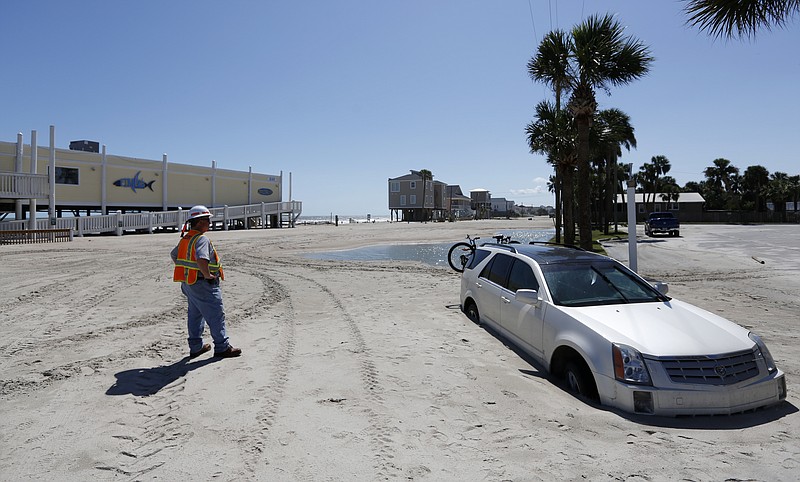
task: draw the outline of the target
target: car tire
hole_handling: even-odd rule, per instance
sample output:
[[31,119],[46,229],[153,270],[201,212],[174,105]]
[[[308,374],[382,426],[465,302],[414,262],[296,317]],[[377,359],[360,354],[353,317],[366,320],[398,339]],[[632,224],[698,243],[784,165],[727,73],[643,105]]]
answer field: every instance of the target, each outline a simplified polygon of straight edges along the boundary
[[581,363],[571,361],[566,364],[564,371],[564,379],[566,390],[579,398],[585,400],[598,401],[597,389],[591,377],[588,367]]
[[477,306],[475,302],[470,300],[466,304],[463,310],[465,314],[470,320],[479,325],[481,324],[480,319],[480,315]]

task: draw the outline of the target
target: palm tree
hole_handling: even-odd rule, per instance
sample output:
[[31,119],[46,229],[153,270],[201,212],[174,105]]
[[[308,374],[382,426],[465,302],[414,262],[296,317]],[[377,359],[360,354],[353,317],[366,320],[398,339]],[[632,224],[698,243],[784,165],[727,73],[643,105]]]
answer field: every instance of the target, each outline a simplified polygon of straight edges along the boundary
[[[529,75],[532,80],[545,83],[553,90],[555,97],[554,112],[562,112],[561,99],[563,94],[568,93],[571,86],[570,76],[568,71],[569,37],[564,31],[554,30],[545,35],[538,48],[536,56],[530,59],[527,65]],[[555,218],[556,242],[561,243],[562,205],[562,201],[565,197],[562,176],[562,172],[567,169],[574,170],[574,164],[571,166],[558,164],[563,161],[572,162],[561,156],[557,156],[547,159],[554,166],[555,174],[554,184],[555,196]],[[532,152],[547,152],[536,149],[531,145],[529,132],[529,144]],[[569,230],[572,235],[574,222]],[[570,186],[570,197],[572,191]]]
[[639,172],[636,176],[636,180],[640,187],[643,194],[643,201],[647,210],[651,212],[652,208],[650,202],[651,194],[654,201],[657,190],[658,179],[659,175],[656,166],[652,163],[645,163],[639,168]]
[[633,37],[623,37],[624,27],[609,15],[603,16],[592,16],[572,29],[568,72],[570,72],[573,88],[568,107],[575,119],[577,128],[578,194],[580,246],[584,249],[590,250],[592,245],[590,207],[590,159],[589,131],[597,106],[594,90],[598,88],[608,91],[609,87],[627,84],[647,74],[650,65],[653,60],[646,46]]
[[[563,204],[564,229],[565,244],[574,244],[574,230],[573,183],[575,167],[575,138],[574,123],[565,111],[556,109],[554,105],[547,101],[542,101],[536,107],[536,120],[528,125],[526,129],[528,144],[532,153],[540,153],[548,156],[548,161],[556,167],[556,178],[561,180],[561,187],[562,195],[560,204],[557,196],[556,205]],[[559,213],[556,213],[556,232],[558,237],[559,229]],[[557,236],[557,242],[561,241]]]
[[622,154],[622,147],[629,151],[636,146],[636,139],[634,135],[634,129],[630,123],[630,117],[619,109],[607,109],[599,112],[596,116],[593,128],[597,135],[597,142],[598,152],[604,161],[604,187],[603,191],[604,233],[608,235],[608,226],[613,214],[613,202],[617,192],[615,179],[617,160]]
[[426,181],[432,181],[433,175],[431,171],[426,169],[420,169],[419,174],[422,179],[422,198],[422,221],[429,221],[429,211],[427,207],[427,199],[426,195],[427,191],[427,185]]
[[677,202],[679,199],[681,190],[675,179],[671,176],[663,176],[659,181],[659,190],[661,200],[668,203],[672,201]]
[[766,200],[765,195],[766,189],[769,184],[769,172],[765,167],[758,165],[747,167],[742,177],[742,192],[745,209],[761,212],[767,211]]
[[779,216],[780,220],[786,222],[786,203],[792,199],[792,186],[788,174],[781,172],[775,172],[770,177],[770,181],[766,191],[773,204],[775,213]]
[[713,161],[713,166],[707,167],[703,172],[707,179],[706,187],[707,189],[707,194],[711,194],[711,207],[715,209],[723,209],[728,207],[728,202],[732,194],[735,194],[734,187],[735,177],[739,175],[739,170],[731,164],[729,160],[722,158],[718,158]]
[[[615,170],[614,175],[614,184],[615,196],[618,192],[621,196],[621,203],[627,203],[625,198],[627,191],[626,187],[633,174],[631,173],[628,165],[624,165],[618,162],[614,167]],[[617,211],[615,206],[614,216],[615,232],[618,230],[617,223]]]
[[798,201],[800,198],[800,175],[796,175],[794,176],[790,176],[789,179],[792,195],[793,207],[793,211],[796,212],[798,211]]
[[740,38],[751,38],[755,36],[756,31],[762,28],[769,30],[774,26],[783,27],[787,21],[800,11],[800,0],[688,0],[684,10],[689,16],[688,24],[699,27],[700,31],[705,31],[713,37]]

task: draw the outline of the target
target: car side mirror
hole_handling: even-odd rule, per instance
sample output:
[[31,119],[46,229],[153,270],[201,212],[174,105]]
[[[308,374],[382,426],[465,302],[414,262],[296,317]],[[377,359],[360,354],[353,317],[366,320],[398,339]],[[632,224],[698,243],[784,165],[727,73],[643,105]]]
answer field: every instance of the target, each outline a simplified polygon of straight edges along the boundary
[[657,282],[653,284],[654,288],[662,294],[665,295],[669,292],[669,287],[667,283],[661,282]]
[[538,307],[541,303],[541,298],[540,298],[537,290],[525,289],[520,289],[516,291],[515,300],[524,303]]

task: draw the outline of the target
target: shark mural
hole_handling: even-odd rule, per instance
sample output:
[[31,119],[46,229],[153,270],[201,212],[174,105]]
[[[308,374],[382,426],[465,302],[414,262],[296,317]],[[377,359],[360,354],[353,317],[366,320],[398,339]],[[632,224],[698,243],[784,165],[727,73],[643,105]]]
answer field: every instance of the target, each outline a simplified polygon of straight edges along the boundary
[[113,186],[124,187],[130,187],[135,193],[139,189],[149,188],[152,192],[153,190],[152,186],[156,180],[146,182],[142,179],[139,178],[141,171],[138,171],[133,178],[121,178],[113,182]]

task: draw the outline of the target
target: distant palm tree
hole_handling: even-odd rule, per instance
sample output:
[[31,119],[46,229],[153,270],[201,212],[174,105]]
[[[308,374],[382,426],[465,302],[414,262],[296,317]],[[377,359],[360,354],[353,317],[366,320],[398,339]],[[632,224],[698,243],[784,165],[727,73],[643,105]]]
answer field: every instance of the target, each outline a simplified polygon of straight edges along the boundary
[[668,203],[672,201],[678,202],[681,190],[675,179],[671,176],[663,176],[659,182],[659,190],[661,200]]
[[427,207],[427,199],[426,195],[427,191],[427,186],[426,181],[432,181],[433,175],[431,171],[426,169],[420,169],[419,174],[422,179],[422,197],[421,195],[422,203],[422,221],[429,221],[429,210]]
[[779,215],[781,221],[786,222],[786,203],[792,199],[792,183],[788,174],[781,172],[775,172],[770,177],[770,181],[767,190],[767,196],[771,199],[776,214]]
[[747,167],[742,177],[742,191],[745,209],[761,212],[767,211],[765,194],[769,181],[769,172],[765,167],[758,165]]
[[615,179],[617,171],[617,160],[622,154],[622,147],[629,151],[632,147],[636,148],[636,139],[634,135],[634,129],[630,123],[630,117],[619,109],[606,109],[597,113],[592,129],[596,134],[597,147],[600,158],[604,160],[604,186],[603,190],[604,233],[608,235],[608,226],[613,216],[613,205],[617,192]]
[[798,200],[800,200],[800,175],[796,175],[794,176],[790,176],[789,178],[792,195],[793,205],[793,211],[796,212],[798,211]]
[[706,177],[707,181],[706,185],[707,193],[711,195],[710,204],[712,209],[723,209],[728,208],[729,200],[735,192],[734,188],[736,178],[739,174],[739,169],[732,165],[729,160],[722,158],[718,158],[713,161],[713,166],[706,167],[703,172]]
[[762,28],[769,30],[774,26],[783,27],[795,14],[800,13],[800,0],[687,0],[684,9],[689,16],[688,24],[699,27],[701,31],[705,31],[714,37],[739,38],[753,38],[757,31]]
[[574,86],[568,107],[575,119],[577,128],[578,191],[580,246],[584,249],[590,250],[592,245],[590,207],[590,149],[589,130],[597,108],[594,89],[598,88],[608,91],[609,87],[627,84],[647,74],[653,60],[647,47],[635,38],[622,36],[625,28],[610,15],[592,16],[571,30],[570,66],[571,78]]

